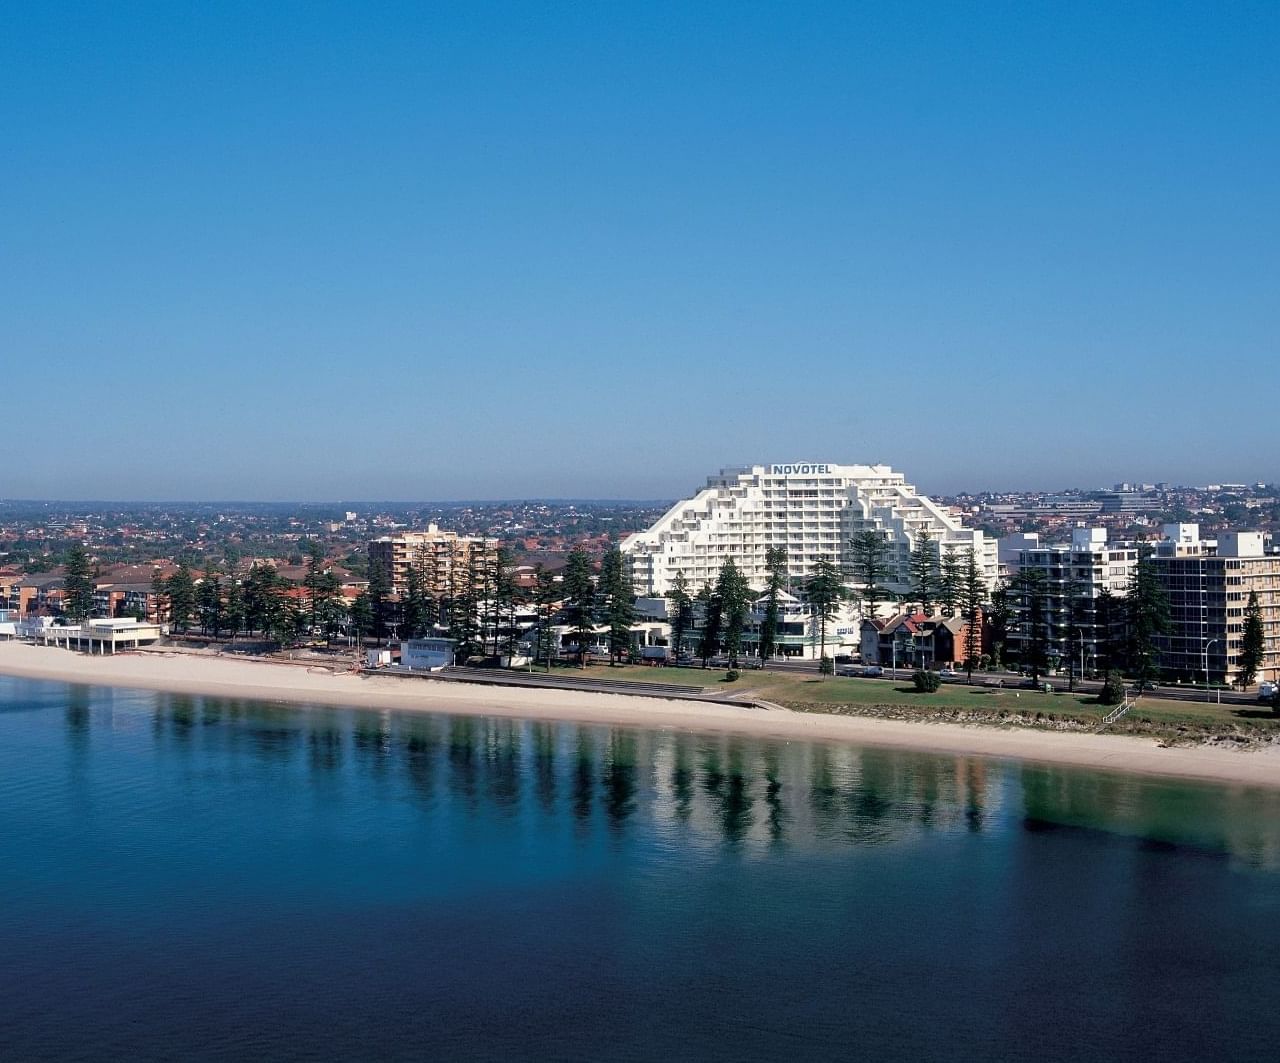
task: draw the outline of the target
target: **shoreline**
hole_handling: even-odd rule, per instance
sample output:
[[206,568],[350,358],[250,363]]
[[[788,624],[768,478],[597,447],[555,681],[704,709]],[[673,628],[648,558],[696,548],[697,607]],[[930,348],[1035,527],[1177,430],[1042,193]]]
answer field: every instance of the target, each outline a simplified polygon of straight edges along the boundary
[[779,707],[737,707],[720,703],[554,689],[476,685],[389,676],[320,673],[300,665],[189,654],[154,652],[97,657],[16,642],[0,642],[0,676],[316,706],[494,716],[782,739],[839,742],[936,754],[991,757],[1246,786],[1280,788],[1280,748],[1247,751],[1204,747],[1162,747],[1141,737],[1001,729],[991,726],[804,713]]

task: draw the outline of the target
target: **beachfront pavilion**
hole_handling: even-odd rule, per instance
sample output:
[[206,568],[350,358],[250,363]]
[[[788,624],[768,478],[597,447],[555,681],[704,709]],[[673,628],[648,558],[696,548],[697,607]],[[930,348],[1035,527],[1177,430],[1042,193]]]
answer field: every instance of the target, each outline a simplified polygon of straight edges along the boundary
[[52,625],[40,627],[34,634],[35,641],[45,645],[54,645],[100,655],[113,654],[119,650],[128,650],[155,643],[162,637],[160,625],[140,622],[131,618],[112,619],[92,619],[78,626]]

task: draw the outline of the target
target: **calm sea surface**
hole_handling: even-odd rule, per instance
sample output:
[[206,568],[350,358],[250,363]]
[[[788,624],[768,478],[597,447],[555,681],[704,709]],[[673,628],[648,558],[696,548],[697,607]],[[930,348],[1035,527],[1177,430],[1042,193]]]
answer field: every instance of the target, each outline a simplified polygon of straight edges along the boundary
[[0,1059],[735,1060],[1274,1060],[1280,1052],[1280,794],[971,758],[495,719],[315,709],[0,679]]

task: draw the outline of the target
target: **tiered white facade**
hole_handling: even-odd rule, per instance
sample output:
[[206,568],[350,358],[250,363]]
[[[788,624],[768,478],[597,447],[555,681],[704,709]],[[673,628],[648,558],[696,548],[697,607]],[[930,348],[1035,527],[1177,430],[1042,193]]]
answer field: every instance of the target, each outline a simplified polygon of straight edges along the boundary
[[788,463],[723,470],[691,499],[677,503],[648,530],[633,534],[621,543],[638,595],[665,596],[678,572],[683,572],[692,591],[714,582],[725,559],[731,557],[755,589],[766,586],[765,550],[775,546],[786,547],[789,576],[797,588],[823,557],[848,572],[852,572],[851,538],[868,530],[880,532],[887,544],[888,590],[907,591],[909,555],[926,531],[936,551],[960,553],[973,546],[989,586],[998,572],[996,543],[978,530],[968,528],[905,481],[904,475],[882,465],[841,465],[826,463]]

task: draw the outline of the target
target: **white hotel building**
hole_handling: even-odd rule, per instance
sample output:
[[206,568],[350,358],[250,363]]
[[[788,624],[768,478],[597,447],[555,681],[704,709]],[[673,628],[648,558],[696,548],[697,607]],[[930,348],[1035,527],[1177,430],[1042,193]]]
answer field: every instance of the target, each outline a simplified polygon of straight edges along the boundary
[[766,548],[785,546],[794,590],[811,574],[820,558],[827,558],[847,571],[851,568],[850,538],[868,530],[879,531],[888,543],[885,559],[890,575],[883,583],[891,592],[908,590],[908,556],[926,530],[939,553],[975,549],[989,586],[997,574],[997,542],[965,526],[906,482],[903,475],[884,465],[840,465],[825,463],[789,463],[724,469],[691,499],[677,503],[650,528],[627,537],[620,546],[628,561],[636,593],[643,596],[664,596],[678,572],[683,572],[692,593],[715,580],[725,559],[731,557],[755,589],[766,586]]

